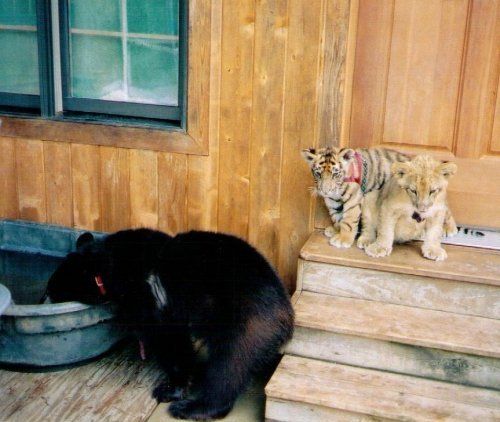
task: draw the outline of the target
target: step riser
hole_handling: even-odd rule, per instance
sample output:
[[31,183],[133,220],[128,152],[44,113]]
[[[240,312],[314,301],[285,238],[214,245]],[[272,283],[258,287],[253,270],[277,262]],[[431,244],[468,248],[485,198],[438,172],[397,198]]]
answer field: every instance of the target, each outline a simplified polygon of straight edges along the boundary
[[266,399],[266,422],[334,422],[338,421],[347,422],[372,422],[387,421],[389,420],[366,415],[362,415],[358,413],[353,413],[341,410],[303,403],[283,401],[270,398]]
[[381,271],[299,260],[298,289],[335,296],[348,297],[443,311],[460,314],[478,316],[496,319],[500,319],[500,288],[491,285],[439,279],[428,277],[393,273]]
[[500,359],[476,356],[430,348],[407,345],[388,341],[366,338],[350,335],[340,334],[300,327],[296,327],[293,339],[286,348],[286,353],[299,356],[362,367],[383,370],[472,386],[492,388],[500,388]]

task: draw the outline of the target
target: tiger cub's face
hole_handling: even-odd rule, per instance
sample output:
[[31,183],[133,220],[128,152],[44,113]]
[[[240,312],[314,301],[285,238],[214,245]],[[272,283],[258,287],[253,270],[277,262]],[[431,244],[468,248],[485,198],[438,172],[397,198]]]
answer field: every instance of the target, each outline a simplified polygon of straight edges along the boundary
[[402,162],[393,163],[391,169],[393,176],[397,181],[398,185],[405,191],[409,198],[417,216],[422,218],[426,218],[431,215],[436,205],[444,204],[446,196],[446,191],[448,184],[448,179],[456,173],[457,167],[455,163],[449,162],[441,162],[428,155],[418,155],[411,161],[402,163]]
[[347,170],[354,156],[354,151],[351,149],[326,147],[318,149],[310,148],[302,151],[302,155],[309,166],[313,175],[318,193],[323,196],[328,196],[333,194],[337,194],[347,175]]

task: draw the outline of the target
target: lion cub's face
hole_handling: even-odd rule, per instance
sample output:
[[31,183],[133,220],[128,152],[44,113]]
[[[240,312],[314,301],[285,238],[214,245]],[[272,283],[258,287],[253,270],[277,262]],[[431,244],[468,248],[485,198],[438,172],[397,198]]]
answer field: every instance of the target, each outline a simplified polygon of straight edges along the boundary
[[426,218],[435,204],[440,204],[444,202],[449,178],[456,173],[457,167],[455,163],[449,162],[441,162],[427,155],[419,155],[409,162],[401,163],[394,163],[391,168],[393,176],[395,177],[399,186],[403,189],[409,197],[416,213],[423,218]]
[[339,185],[342,185],[346,176],[346,170],[354,156],[354,151],[351,149],[325,147],[318,149],[310,148],[302,151],[302,155],[311,169],[319,195],[327,196],[338,190]]

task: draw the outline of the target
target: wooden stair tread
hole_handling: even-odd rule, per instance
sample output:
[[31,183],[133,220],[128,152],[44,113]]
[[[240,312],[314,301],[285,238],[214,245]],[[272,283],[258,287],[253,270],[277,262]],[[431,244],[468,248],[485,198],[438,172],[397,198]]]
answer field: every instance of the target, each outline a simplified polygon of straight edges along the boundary
[[402,420],[452,420],[491,421],[500,419],[500,391],[464,386],[403,375],[285,355],[266,388],[266,394],[269,399],[308,404],[339,409],[355,413],[372,415],[383,418]]
[[467,315],[462,315],[439,311],[365,300],[331,296],[319,293],[301,292],[294,306],[296,314],[295,324],[298,326],[343,334],[347,334],[451,351],[455,352],[500,358],[500,320]]
[[420,243],[418,242],[395,246],[391,255],[384,258],[372,258],[355,246],[347,249],[335,248],[328,244],[328,239],[320,231],[315,231],[310,237],[302,249],[301,256],[304,260],[335,264],[353,267],[366,268],[399,273],[419,275],[447,279],[495,285],[500,287],[500,252],[491,250],[451,245],[444,245],[448,255],[448,259],[441,262],[435,262],[421,257]]

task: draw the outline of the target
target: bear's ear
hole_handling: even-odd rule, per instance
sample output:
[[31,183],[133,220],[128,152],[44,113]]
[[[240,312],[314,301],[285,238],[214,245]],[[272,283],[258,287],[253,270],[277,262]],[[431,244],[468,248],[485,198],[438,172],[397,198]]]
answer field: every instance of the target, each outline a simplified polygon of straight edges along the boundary
[[451,162],[442,162],[438,167],[438,169],[439,173],[447,179],[455,174],[457,170],[457,166],[455,163]]
[[410,167],[408,163],[400,162],[396,162],[392,164],[391,168],[391,172],[393,176],[399,179],[403,178],[403,177],[409,173],[410,169]]
[[85,232],[79,236],[76,242],[76,248],[79,249],[80,249],[85,246],[94,242],[94,236],[89,232]]
[[354,158],[355,152],[353,149],[347,148],[345,149],[341,149],[339,153],[339,157],[343,160],[347,162],[348,162]]
[[315,148],[310,148],[302,150],[301,154],[305,161],[310,165],[317,157]]

